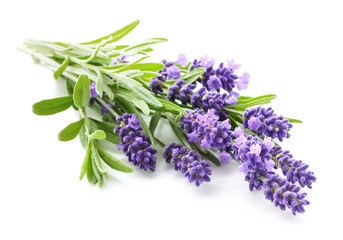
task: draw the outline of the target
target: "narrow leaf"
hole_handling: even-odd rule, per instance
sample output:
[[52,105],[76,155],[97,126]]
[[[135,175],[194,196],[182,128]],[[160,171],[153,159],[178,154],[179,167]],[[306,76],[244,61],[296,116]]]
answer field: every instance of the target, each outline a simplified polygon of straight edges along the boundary
[[133,168],[130,166],[119,160],[112,155],[110,154],[98,144],[95,144],[96,149],[98,150],[99,154],[105,163],[112,168],[119,171],[128,173],[133,172]]
[[80,174],[79,179],[82,180],[89,167],[89,165],[91,161],[91,148],[89,143],[87,146],[86,153],[83,163],[81,167],[81,171]]
[[289,121],[289,123],[304,123],[302,121],[297,119],[287,118]]
[[83,74],[81,75],[80,75],[76,84],[74,88],[73,97],[74,103],[77,107],[82,108],[88,106],[90,98],[90,82],[88,76],[84,74]]
[[60,131],[58,135],[58,139],[61,141],[69,141],[73,139],[79,134],[80,130],[83,125],[84,121],[83,117],[82,119],[76,122],[74,122],[70,124],[62,130]]
[[161,117],[161,112],[157,111],[156,110],[152,117],[150,121],[149,126],[150,132],[154,135],[155,130],[158,124]]
[[64,61],[60,67],[55,71],[53,77],[54,75],[55,80],[57,80],[63,73],[67,67],[69,63],[69,55]]
[[206,69],[204,68],[196,68],[188,72],[179,79],[184,80],[186,81],[186,84],[190,84],[197,80],[197,79],[205,73]]
[[89,42],[81,43],[82,44],[93,44],[100,43],[102,40],[107,39],[112,36],[112,40],[107,43],[110,43],[115,42],[119,40],[126,35],[131,31],[139,24],[139,20],[137,20],[133,22],[120,29],[115,32],[112,33],[108,35],[97,39]]
[[61,112],[67,109],[73,104],[73,100],[72,96],[65,96],[67,97],[63,97],[57,98],[44,100],[36,103],[32,106],[32,110],[34,114],[41,115],[50,115]]

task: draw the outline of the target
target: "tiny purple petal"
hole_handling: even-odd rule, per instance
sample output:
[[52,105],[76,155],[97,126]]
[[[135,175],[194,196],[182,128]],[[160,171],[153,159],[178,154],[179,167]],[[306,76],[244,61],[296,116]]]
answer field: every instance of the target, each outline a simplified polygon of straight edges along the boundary
[[180,76],[181,72],[180,68],[179,68],[176,66],[172,66],[167,69],[168,78],[171,79],[178,79]]
[[262,124],[260,120],[258,119],[260,118],[252,117],[251,117],[248,122],[249,129],[252,130],[256,130],[260,128]]
[[241,66],[241,64],[236,64],[233,58],[230,62],[230,60],[227,60],[228,64],[228,68],[232,70],[236,70],[240,68]]
[[261,152],[261,146],[258,144],[253,144],[252,146],[251,144],[250,151],[250,152],[256,155],[257,156],[259,156]]
[[275,145],[275,144],[271,139],[271,137],[266,137],[268,138],[264,139],[263,143],[265,147],[269,150],[273,149]]
[[222,164],[223,163],[228,163],[232,160],[232,156],[228,153],[226,151],[222,151],[219,157],[219,158]]
[[215,76],[210,76],[208,82],[207,82],[209,89],[209,90],[213,91],[211,90],[216,90],[220,88],[222,85],[219,79]]
[[90,92],[92,96],[93,97],[97,97],[98,95],[98,94],[95,89],[96,85],[96,84],[94,81],[92,84],[91,82],[90,88]]
[[236,127],[233,132],[233,136],[238,138],[239,137],[244,134],[244,130],[242,128],[238,127]]
[[188,60],[186,58],[184,54],[180,53],[178,56],[178,58],[175,62],[175,64],[179,64],[180,66],[185,67],[188,65]]

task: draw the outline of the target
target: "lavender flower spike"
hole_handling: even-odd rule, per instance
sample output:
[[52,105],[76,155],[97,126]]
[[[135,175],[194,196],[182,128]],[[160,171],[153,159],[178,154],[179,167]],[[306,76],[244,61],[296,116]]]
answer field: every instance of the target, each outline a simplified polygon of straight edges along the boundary
[[120,144],[117,145],[118,149],[123,151],[131,162],[136,166],[138,166],[144,170],[150,169],[148,170],[154,171],[156,167],[156,155],[157,151],[151,145],[150,141],[148,137],[142,134],[142,129],[139,124],[141,119],[136,118],[136,114],[129,114],[125,113],[121,116],[117,117],[117,122],[121,125],[119,125],[113,130],[117,133],[119,133],[120,140]]
[[252,130],[256,130],[258,136],[266,135],[267,137],[278,138],[280,142],[285,138],[289,138],[290,136],[289,131],[293,126],[289,123],[288,119],[281,117],[283,116],[278,116],[274,114],[274,110],[270,107],[266,109],[260,107],[254,108],[246,109],[244,113],[244,120],[243,124],[245,128]]
[[284,210],[287,208],[291,209],[293,215],[296,215],[296,213],[301,213],[305,212],[304,206],[310,204],[309,200],[305,200],[306,193],[299,193],[300,187],[293,184],[288,183],[285,179],[280,178],[276,173],[275,175],[271,175],[269,179],[265,180],[263,186],[265,190],[264,192],[266,199],[267,199],[273,202],[275,206],[281,208],[279,209]]
[[200,155],[196,153],[192,150],[190,151],[185,147],[179,144],[173,143],[165,147],[165,151],[163,152],[163,156],[166,160],[167,163],[173,163],[175,171],[180,171],[186,177],[187,177],[189,182],[194,182],[197,187],[205,181],[209,183],[210,179],[209,175],[211,175],[210,163],[206,161],[200,159]]

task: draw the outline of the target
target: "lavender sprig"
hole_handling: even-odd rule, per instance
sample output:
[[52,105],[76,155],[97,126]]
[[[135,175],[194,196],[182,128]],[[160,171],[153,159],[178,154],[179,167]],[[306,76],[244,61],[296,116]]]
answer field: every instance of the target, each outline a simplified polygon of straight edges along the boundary
[[165,147],[165,151],[163,152],[163,156],[167,163],[173,164],[176,171],[180,171],[188,180],[190,182],[194,182],[197,187],[200,186],[204,182],[209,182],[210,180],[209,174],[211,175],[210,163],[206,161],[200,159],[200,155],[191,150],[190,151],[185,147],[179,144],[173,143]]

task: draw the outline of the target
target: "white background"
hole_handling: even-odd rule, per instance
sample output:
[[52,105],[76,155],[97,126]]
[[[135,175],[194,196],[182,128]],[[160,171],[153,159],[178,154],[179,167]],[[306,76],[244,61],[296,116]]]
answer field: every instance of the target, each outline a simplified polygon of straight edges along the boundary
[[[0,189],[0,239],[215,239],[295,239],[319,237],[329,239],[338,239],[342,237],[340,229],[342,222],[342,93],[343,43],[342,30],[343,16],[340,1],[174,1],[60,1],[2,1],[0,5],[1,76]],[[78,140],[66,143],[57,141],[57,134],[64,126],[78,119],[77,113],[71,109],[65,112],[47,117],[34,116],[31,111],[31,105],[39,100],[65,95],[64,83],[53,79],[51,72],[35,64],[29,56],[17,51],[16,47],[27,37],[54,41],[77,42],[87,41],[111,32],[136,19],[141,19],[141,24],[132,33],[121,41],[132,43],[151,37],[167,37],[169,42],[156,47],[152,59],[157,61],[164,57],[174,61],[181,51],[191,60],[207,54],[218,62],[233,58],[242,65],[242,70],[251,73],[250,87],[242,94],[254,96],[273,93],[279,95],[272,105],[278,114],[301,119],[305,122],[292,128],[292,137],[283,143],[284,149],[290,149],[295,157],[308,163],[319,179],[307,196],[312,204],[306,207],[306,213],[294,217],[289,211],[283,212],[264,199],[263,192],[250,192],[242,174],[234,163],[213,169],[212,181],[197,188],[159,158],[156,173],[137,171],[131,174],[126,174],[109,170],[110,178],[102,189],[91,185],[85,179],[80,182],[78,178],[84,152]],[[174,139],[167,128],[160,125],[157,132],[165,138]],[[126,161],[125,156],[116,154]]]

